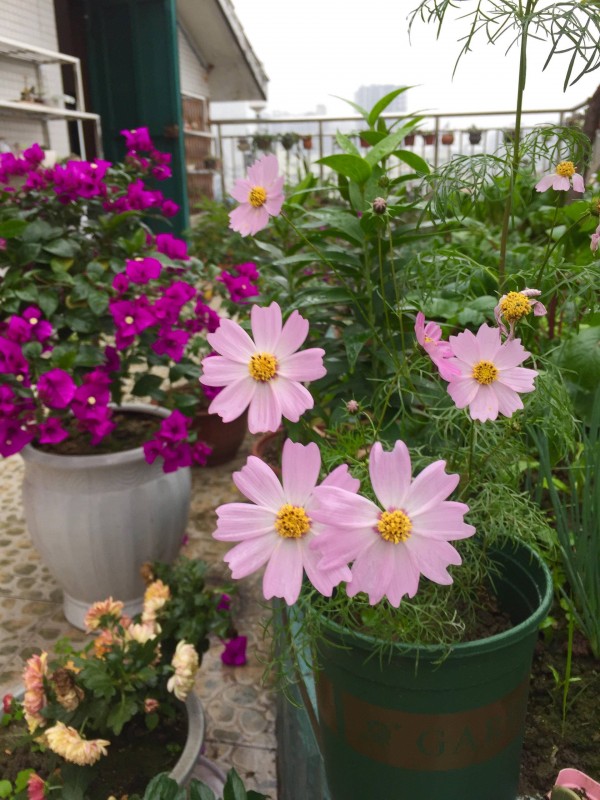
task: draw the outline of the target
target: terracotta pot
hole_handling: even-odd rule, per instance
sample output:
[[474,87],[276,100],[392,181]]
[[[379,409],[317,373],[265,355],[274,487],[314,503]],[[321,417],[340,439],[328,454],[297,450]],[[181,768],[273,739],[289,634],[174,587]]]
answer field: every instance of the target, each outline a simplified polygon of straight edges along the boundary
[[434,133],[423,133],[422,135],[424,139],[426,145],[431,145],[435,143],[436,137]]
[[209,414],[206,409],[201,409],[195,413],[191,428],[198,432],[198,438],[213,448],[212,452],[207,461],[207,466],[216,466],[232,460],[236,455],[244,440],[247,430],[247,412],[243,413],[240,417],[228,423],[224,423],[218,414]]
[[370,146],[368,141],[361,136],[360,139],[360,143],[361,147],[366,148]]
[[302,136],[302,141],[304,149],[308,150],[312,149],[312,135]]
[[251,454],[265,461],[276,473],[279,477],[281,474],[281,469],[280,464],[282,447],[287,435],[283,426],[274,432],[269,432],[261,435],[252,443]]
[[442,144],[447,145],[452,145],[454,142],[454,134],[452,133],[443,133],[441,139]]
[[414,145],[416,137],[417,136],[413,133],[409,134],[404,137],[404,143],[406,146],[410,146]]

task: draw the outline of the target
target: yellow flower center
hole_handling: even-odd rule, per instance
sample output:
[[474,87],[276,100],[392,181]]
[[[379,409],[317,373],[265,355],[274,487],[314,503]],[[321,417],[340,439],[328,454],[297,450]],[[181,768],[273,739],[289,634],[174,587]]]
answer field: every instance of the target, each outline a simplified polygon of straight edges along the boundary
[[528,298],[519,292],[509,292],[500,304],[502,315],[510,322],[516,322],[526,315],[531,311],[531,307],[529,303]]
[[24,376],[22,375],[17,375],[16,378],[17,382],[23,382],[24,380]]
[[133,317],[128,315],[124,319],[125,323],[129,325],[133,324],[134,320],[134,318]]
[[576,169],[572,161],[561,161],[556,168],[556,173],[561,176],[570,178],[576,173]]
[[426,335],[425,334],[424,340],[426,344],[435,343],[435,340],[432,338]]
[[499,372],[498,368],[490,361],[483,360],[475,364],[472,371],[473,378],[482,385],[488,385],[494,382],[498,378]]
[[391,511],[386,511],[382,513],[377,524],[377,529],[383,539],[394,544],[398,544],[405,541],[410,537],[412,528],[412,523],[410,519],[403,511],[398,509]]
[[304,508],[285,503],[280,509],[277,515],[274,525],[276,531],[282,538],[300,538],[306,534],[310,529],[311,520],[307,515]]
[[248,197],[248,201],[253,207],[258,208],[264,205],[265,201],[266,203],[267,195],[266,190],[260,186],[254,186],[250,191]]
[[274,378],[277,372],[277,360],[275,356],[269,353],[255,353],[251,358],[249,364],[249,371],[252,378],[257,381],[266,382]]
[[96,398],[92,396],[91,396],[87,398],[87,403],[92,406],[96,404]]
[[28,321],[30,325],[34,326],[35,325],[39,322],[38,318],[34,317],[30,317]]

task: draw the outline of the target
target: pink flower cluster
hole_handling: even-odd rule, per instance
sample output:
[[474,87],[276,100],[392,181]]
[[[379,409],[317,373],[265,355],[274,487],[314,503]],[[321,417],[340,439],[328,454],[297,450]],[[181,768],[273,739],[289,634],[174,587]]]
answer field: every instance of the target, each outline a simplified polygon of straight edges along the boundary
[[153,439],[143,445],[145,456],[148,463],[152,464],[159,457],[164,459],[163,471],[167,473],[175,471],[181,467],[187,467],[193,464],[204,465],[213,450],[201,440],[192,445],[188,441],[189,429],[191,420],[176,409],[170,415],[162,421],[159,429]]

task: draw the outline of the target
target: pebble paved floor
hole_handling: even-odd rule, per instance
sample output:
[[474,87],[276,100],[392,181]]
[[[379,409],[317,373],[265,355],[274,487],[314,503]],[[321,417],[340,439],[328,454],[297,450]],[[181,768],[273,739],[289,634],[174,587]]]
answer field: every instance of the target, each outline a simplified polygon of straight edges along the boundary
[[[234,766],[249,788],[268,794],[271,800],[277,800],[275,760],[275,695],[262,682],[263,668],[260,659],[265,646],[261,624],[260,584],[258,580],[240,581],[236,612],[236,622],[240,633],[248,636],[248,663],[242,667],[223,666],[220,659],[222,645],[216,640],[204,657],[196,688],[203,704],[207,720],[207,731],[204,755],[224,771]],[[58,637],[68,635],[79,641],[85,640],[85,634],[71,627],[63,617],[61,591],[33,548],[25,527],[20,498],[23,465],[19,455],[0,460],[0,696],[18,687],[24,662],[32,653],[50,649]],[[188,531],[189,540],[183,551],[186,556],[201,558],[211,564],[211,574],[217,578],[229,575],[221,557],[229,547],[213,540],[210,534],[215,528],[215,509],[220,503],[241,499],[231,480],[231,473],[243,464],[252,443],[249,436],[236,459],[222,466],[194,470],[191,509]]]

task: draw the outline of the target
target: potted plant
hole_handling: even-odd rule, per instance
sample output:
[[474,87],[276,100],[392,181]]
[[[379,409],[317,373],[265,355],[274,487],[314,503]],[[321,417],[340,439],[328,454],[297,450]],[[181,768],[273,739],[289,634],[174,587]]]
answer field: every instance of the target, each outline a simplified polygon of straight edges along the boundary
[[442,132],[441,140],[442,144],[447,145],[452,145],[454,142],[454,133],[450,131],[446,132]]
[[219,168],[219,160],[214,156],[208,156],[204,157],[203,163],[205,169],[211,170],[215,170]]
[[240,152],[248,152],[251,148],[251,144],[246,137],[238,137],[237,147]]
[[[504,262],[494,263],[494,273],[507,293],[483,299],[480,287],[450,308],[435,286],[439,276],[402,251],[416,233],[406,219],[406,186],[384,179],[377,181],[378,197],[365,191],[372,177],[407,162],[411,168],[428,169],[398,147],[407,131],[386,129],[380,104],[368,120],[380,139],[368,159],[353,155],[352,170],[333,155],[322,163],[345,177],[336,207],[284,208],[285,236],[276,209],[262,216],[261,228],[269,226],[271,251],[286,271],[262,286],[267,305],[253,308],[250,340],[229,324],[210,336],[218,358],[203,360],[201,382],[209,385],[229,372],[229,392],[212,409],[227,416],[248,406],[250,429],[274,431],[283,420],[289,437],[283,447],[281,481],[264,461],[252,456],[233,480],[249,502],[225,504],[217,509],[216,539],[234,545],[225,557],[234,578],[244,578],[261,564],[265,600],[277,598],[287,605],[282,651],[290,653],[293,680],[315,667],[321,744],[333,798],[347,800],[373,795],[389,797],[400,784],[415,795],[464,799],[478,780],[486,787],[486,800],[515,800],[528,682],[538,625],[552,602],[552,580],[539,552],[541,540],[554,541],[553,530],[526,491],[517,465],[530,457],[533,420],[547,420],[548,406],[523,341],[542,315],[541,290],[508,285]],[[452,162],[443,183],[436,174],[432,224],[453,210],[443,206],[462,183],[451,180]],[[441,323],[426,320],[419,304],[439,300]],[[560,410],[561,425],[573,426],[573,410],[567,400]],[[236,361],[231,343],[243,340],[246,354]],[[297,305],[297,285],[302,285],[302,313],[284,311]],[[496,242],[495,252],[506,255],[507,231]],[[436,717],[441,695],[449,729]],[[451,269],[457,269],[464,255],[458,243]],[[408,660],[407,681],[400,683],[402,659]],[[510,211],[512,195],[507,183],[504,201]],[[468,666],[453,657],[465,654]],[[382,256],[382,240],[391,245]]]
[[308,150],[312,149],[313,143],[313,139],[312,134],[302,135],[302,142],[304,149]]
[[[138,568],[144,560],[172,560],[178,552],[186,527],[190,498],[190,465],[205,463],[210,450],[191,428],[189,415],[201,392],[180,398],[180,405],[166,410],[130,401],[140,398],[162,404],[168,402],[172,384],[197,379],[197,353],[207,349],[205,332],[220,319],[204,300],[209,287],[226,292],[224,284],[211,282],[201,261],[188,257],[186,243],[167,233],[154,235],[144,220],[174,215],[177,206],[143,182],[148,178],[163,179],[169,176],[168,157],[155,150],[145,128],[125,133],[128,151],[124,164],[71,161],[48,169],[42,168],[43,152],[36,144],[18,157],[1,154],[0,231],[5,244],[1,254],[5,272],[0,289],[0,370],[2,377],[3,416],[0,425],[0,455],[7,457],[20,452],[25,460],[24,505],[29,532],[65,593],[65,612],[72,623],[81,626],[89,604],[108,595],[121,597],[131,615],[140,609],[143,589]],[[138,497],[140,506],[131,501],[132,493]]]
[[430,145],[434,144],[436,140],[436,136],[435,132],[431,131],[420,131],[421,135],[423,138],[426,145]]
[[291,132],[286,132],[280,135],[279,140],[284,150],[289,151],[300,141],[300,137],[297,133]]
[[471,126],[468,130],[469,141],[471,145],[478,145],[481,141],[482,135],[482,131],[475,126]]
[[272,134],[265,131],[260,132],[256,132],[252,138],[253,147],[266,153],[271,152],[272,144],[276,137]]
[[404,138],[404,144],[407,146],[413,146],[415,142],[416,137],[416,133],[408,133]]
[[56,647],[56,656],[45,652],[29,657],[23,674],[24,690],[19,697],[4,696],[4,715],[0,732],[0,770],[10,793],[25,781],[31,798],[34,786],[41,798],[55,791],[78,800],[144,792],[147,784],[159,773],[167,771],[179,787],[190,778],[204,739],[204,720],[201,703],[193,692],[194,680],[211,632],[225,638],[231,631],[231,613],[220,589],[208,589],[203,581],[207,564],[183,560],[174,567],[164,564],[148,565],[144,573],[148,581],[141,616],[132,619],[123,614],[123,603],[110,599],[94,604],[86,615],[86,629],[95,635],[80,649],[64,638]]

